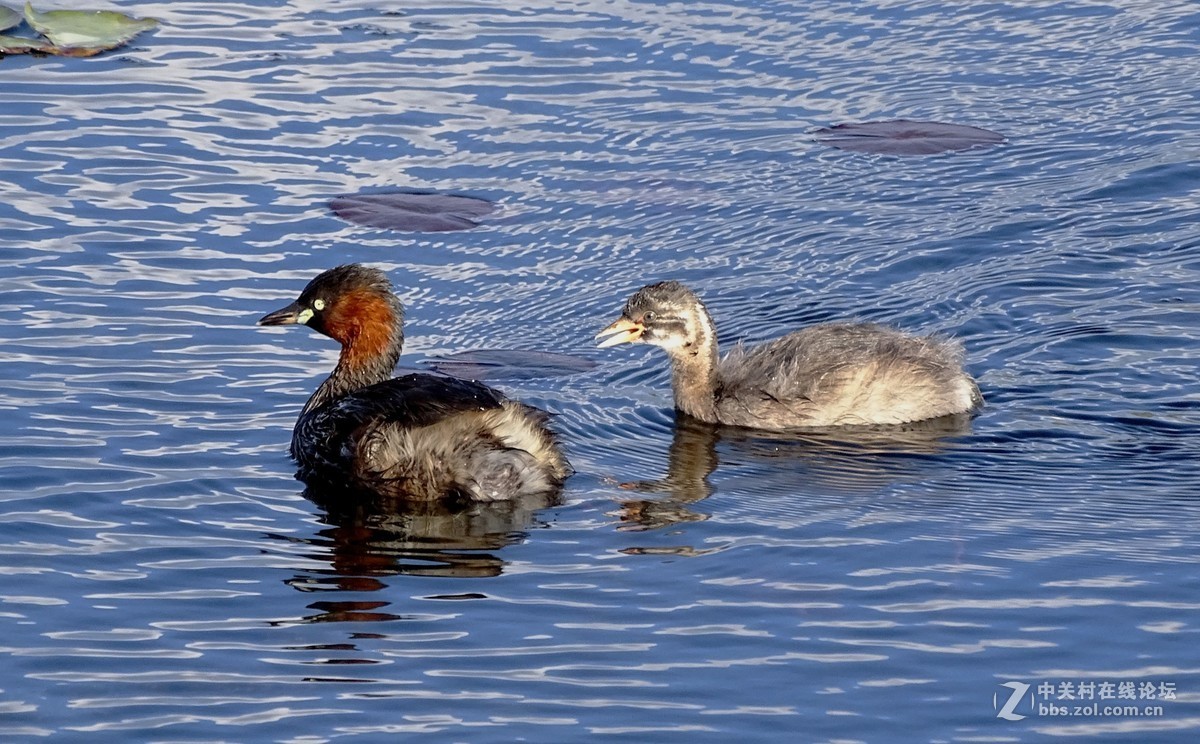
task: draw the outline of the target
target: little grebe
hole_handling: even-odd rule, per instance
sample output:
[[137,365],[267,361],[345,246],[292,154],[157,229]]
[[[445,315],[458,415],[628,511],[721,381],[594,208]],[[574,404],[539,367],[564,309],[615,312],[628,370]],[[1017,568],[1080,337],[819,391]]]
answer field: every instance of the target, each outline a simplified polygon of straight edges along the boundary
[[631,342],[654,344],[665,349],[672,363],[672,385],[676,409],[705,422],[769,430],[850,425],[899,424],[969,412],[983,404],[975,381],[962,370],[963,354],[960,344],[932,337],[916,337],[882,325],[838,323],[817,325],[749,349],[739,344],[722,359],[718,359],[716,330],[708,311],[694,292],[678,282],[669,281],[644,287],[627,300],[622,316],[599,334],[601,348]]
[[479,383],[429,374],[413,374],[391,378],[403,345],[403,308],[384,272],[352,263],[323,272],[308,284],[295,302],[258,320],[260,326],[303,324],[339,342],[342,347],[337,366],[305,404],[293,432],[291,454],[300,467],[297,476],[310,484],[409,499],[461,498],[478,501],[494,501],[554,490],[572,472],[554,436],[546,427],[547,415]]

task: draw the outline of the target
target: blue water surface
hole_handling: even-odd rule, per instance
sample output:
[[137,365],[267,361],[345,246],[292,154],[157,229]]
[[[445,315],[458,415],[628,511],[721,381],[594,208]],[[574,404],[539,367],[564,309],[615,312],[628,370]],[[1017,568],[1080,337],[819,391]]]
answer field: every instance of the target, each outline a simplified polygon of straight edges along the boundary
[[[424,732],[433,741],[841,742],[1194,741],[1200,733],[1200,394],[1195,383],[1200,342],[1200,6],[1187,1],[1083,0],[1044,2],[508,2],[125,2],[111,6],[163,23],[125,48],[91,59],[16,56],[0,59],[0,411],[0,736],[6,741],[379,741]],[[353,260],[387,269],[409,309],[405,366],[446,353],[493,347],[573,353],[599,362],[582,374],[497,380],[504,392],[551,411],[577,471],[558,502],[350,519],[306,499],[285,450],[298,409],[337,358],[331,341],[301,329],[257,329],[254,319],[288,301],[320,270]],[[758,437],[675,425],[665,359],[651,347],[594,350],[594,337],[637,286],[667,277],[687,282],[705,298],[726,343],[765,340],[811,322],[860,318],[960,338],[988,405],[965,432],[867,441]],[[499,214],[471,232],[405,234],[349,225],[327,212],[329,197],[390,188],[422,188],[494,199]],[[836,123],[903,118],[971,124],[1005,134],[1005,145],[919,158],[858,154],[817,145],[811,132]],[[1011,682],[1031,686],[1005,716]]]

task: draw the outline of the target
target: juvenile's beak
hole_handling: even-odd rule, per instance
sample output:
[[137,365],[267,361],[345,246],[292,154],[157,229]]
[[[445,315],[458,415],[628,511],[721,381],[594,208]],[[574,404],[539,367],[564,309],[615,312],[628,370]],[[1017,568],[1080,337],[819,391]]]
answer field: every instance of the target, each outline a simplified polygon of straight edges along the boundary
[[[306,322],[311,315],[311,310],[304,308],[298,302],[294,302],[289,305],[264,316],[257,321],[257,325],[262,326],[273,326],[295,324],[300,324]],[[302,317],[307,313],[309,317]]]
[[610,336],[598,344],[598,348],[606,348],[620,344],[633,342],[640,339],[645,329],[644,325],[630,320],[626,317],[622,317],[596,335],[597,339]]

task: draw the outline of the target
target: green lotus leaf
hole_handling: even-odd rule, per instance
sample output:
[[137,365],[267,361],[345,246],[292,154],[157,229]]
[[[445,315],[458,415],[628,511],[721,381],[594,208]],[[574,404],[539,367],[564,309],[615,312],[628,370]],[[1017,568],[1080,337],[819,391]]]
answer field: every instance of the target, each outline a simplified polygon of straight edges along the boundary
[[154,28],[158,22],[153,19],[138,19],[113,11],[84,11],[66,10],[38,12],[27,2],[25,6],[24,16],[29,25],[49,39],[56,48],[54,53],[72,56],[87,56],[123,45],[143,31]]
[[22,54],[32,52],[38,52],[53,53],[54,48],[44,40],[31,38],[0,35],[0,55],[7,54]]
[[21,12],[13,9],[6,6],[0,5],[0,31],[4,31],[12,28],[20,24],[22,20],[22,16]]

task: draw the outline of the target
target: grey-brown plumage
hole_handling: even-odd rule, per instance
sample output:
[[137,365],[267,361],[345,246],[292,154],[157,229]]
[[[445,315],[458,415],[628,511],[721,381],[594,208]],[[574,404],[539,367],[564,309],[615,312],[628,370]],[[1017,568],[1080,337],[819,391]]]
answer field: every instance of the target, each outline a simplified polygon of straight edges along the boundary
[[259,325],[305,324],[342,344],[338,365],[306,403],[293,432],[291,454],[300,467],[297,476],[311,485],[410,499],[461,498],[480,501],[502,500],[557,489],[572,471],[547,423],[547,413],[515,401],[482,384],[437,375],[413,374],[391,378],[403,345],[403,309],[384,273],[375,269],[351,263],[325,272],[311,281],[293,304],[260,318]]
[[901,424],[971,411],[983,404],[975,381],[963,371],[962,346],[950,340],[910,335],[884,325],[837,323],[816,325],[750,349],[738,344],[722,359],[718,359],[716,330],[709,313],[695,293],[678,282],[670,281],[644,287],[629,299],[620,318],[599,334],[602,347],[633,342],[654,344],[665,349],[671,362],[675,408],[705,422],[772,430],[853,425]]

